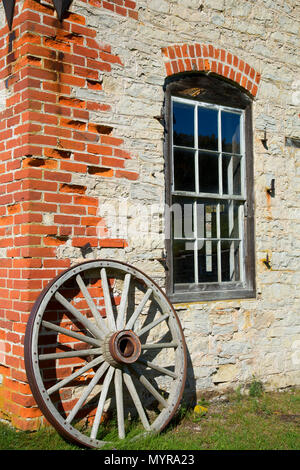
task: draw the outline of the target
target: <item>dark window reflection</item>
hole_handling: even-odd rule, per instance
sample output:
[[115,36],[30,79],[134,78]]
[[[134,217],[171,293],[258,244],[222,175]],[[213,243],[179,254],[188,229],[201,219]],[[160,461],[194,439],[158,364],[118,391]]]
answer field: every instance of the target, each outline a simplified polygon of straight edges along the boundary
[[194,147],[194,107],[183,103],[173,102],[173,141],[174,145],[181,146]]
[[232,156],[223,156],[222,161],[222,176],[223,190],[223,194],[228,194],[241,195],[241,161],[240,157]]
[[219,181],[218,160],[218,156],[214,154],[204,153],[199,153],[199,180],[200,192],[213,193],[219,193]]
[[173,223],[172,228],[173,238],[193,238],[194,234],[194,215],[193,204],[194,202],[192,198],[187,198],[177,196],[172,198],[172,219]]
[[232,201],[220,201],[220,228],[221,238],[239,238],[239,204]]
[[232,242],[228,241],[221,241],[221,260],[222,272],[221,274],[223,282],[238,281],[240,280],[239,255],[239,242],[233,241]]
[[218,282],[217,253],[217,241],[198,241],[198,282]]
[[221,116],[222,130],[222,148],[223,152],[236,153],[240,153],[240,115],[226,112],[222,112]]
[[201,200],[197,205],[197,234],[198,238],[217,238],[217,203],[211,200]]
[[201,149],[218,150],[218,111],[212,109],[202,108],[198,107],[198,148]]
[[194,151],[179,149],[174,149],[174,178],[175,190],[190,191],[195,191],[195,153]]
[[174,277],[174,284],[183,283],[195,283],[194,270],[194,242],[174,240],[173,243],[173,255]]

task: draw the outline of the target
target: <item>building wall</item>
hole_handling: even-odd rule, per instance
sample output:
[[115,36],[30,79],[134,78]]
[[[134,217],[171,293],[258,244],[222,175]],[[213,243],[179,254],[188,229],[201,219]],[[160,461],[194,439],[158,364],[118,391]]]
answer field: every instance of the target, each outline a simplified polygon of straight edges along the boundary
[[[193,0],[182,2],[175,0],[118,0],[112,1],[74,0],[62,24],[57,21],[51,1],[22,0],[17,2],[12,34],[7,31],[2,5],[0,11],[0,130],[1,188],[0,201],[1,251],[0,324],[1,330],[0,371],[2,379],[1,396],[3,417],[12,416],[15,426],[31,428],[40,424],[40,412],[34,406],[25,374],[22,347],[27,320],[34,301],[44,285],[60,271],[80,261],[98,257],[125,260],[141,269],[163,286],[165,281],[164,256],[164,208],[165,194],[163,149],[164,129],[158,120],[163,104],[165,78],[171,74],[193,69],[220,74],[244,87],[253,97],[257,295],[255,299],[192,303],[175,305],[186,337],[189,361],[186,395],[223,392],[250,383],[254,376],[270,389],[299,385],[300,323],[299,309],[300,253],[300,169],[299,151],[286,143],[286,138],[299,138],[299,108],[298,47],[300,5],[298,1]],[[110,218],[107,209],[113,206],[128,224],[128,233],[114,233],[119,219]],[[276,183],[276,197],[270,198],[265,191],[273,177]],[[266,129],[268,150],[261,144]],[[89,242],[92,249],[87,253],[81,248]],[[271,264],[264,262],[268,254]]]

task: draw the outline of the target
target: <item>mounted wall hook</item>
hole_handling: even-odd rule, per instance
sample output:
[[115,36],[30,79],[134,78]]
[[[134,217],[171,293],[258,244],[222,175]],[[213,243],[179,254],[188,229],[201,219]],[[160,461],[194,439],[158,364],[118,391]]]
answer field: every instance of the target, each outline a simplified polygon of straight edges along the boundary
[[263,260],[262,260],[265,265],[268,269],[271,269],[271,260],[269,254],[270,253],[266,253],[266,258]]
[[268,146],[267,143],[268,141],[267,136],[266,129],[264,129],[264,136],[262,140],[261,138],[261,141],[265,149],[268,150]]
[[165,123],[164,119],[165,118],[161,115],[157,116],[154,116],[154,120],[155,118],[163,127]]
[[273,177],[271,180],[271,184],[269,188],[267,188],[267,192],[271,197],[275,197],[275,180]]

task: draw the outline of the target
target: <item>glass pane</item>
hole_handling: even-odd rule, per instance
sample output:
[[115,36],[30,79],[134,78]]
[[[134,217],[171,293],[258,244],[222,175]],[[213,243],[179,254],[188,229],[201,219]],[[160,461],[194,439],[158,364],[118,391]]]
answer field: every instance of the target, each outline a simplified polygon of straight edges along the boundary
[[223,156],[222,161],[222,174],[223,190],[223,194],[227,194],[240,195],[241,193],[241,158],[234,156]]
[[180,146],[194,147],[194,106],[186,104],[173,101],[173,144]]
[[236,241],[221,241],[221,254],[222,278],[222,282],[239,281],[240,279],[240,264],[239,257],[240,243]]
[[174,283],[195,283],[194,268],[194,242],[188,241],[173,240],[173,247]]
[[204,153],[199,153],[199,188],[200,192],[211,193],[219,193],[219,180],[218,159],[218,155],[214,154]]
[[173,228],[173,238],[194,238],[194,215],[193,206],[194,204],[193,199],[189,198],[175,196],[172,200]]
[[197,238],[217,238],[217,202],[210,200],[202,200],[197,203]]
[[232,201],[220,201],[220,228],[221,238],[239,238],[239,204]]
[[217,245],[218,242],[214,241],[198,241],[198,282],[216,282],[218,281]]
[[211,109],[199,107],[198,110],[198,148],[201,149],[218,150],[218,111]]
[[236,153],[240,153],[240,114],[235,114],[227,112],[222,112],[221,116],[222,130],[222,148],[223,152]]
[[179,149],[174,149],[174,180],[175,190],[191,191],[195,191],[195,153],[194,151]]

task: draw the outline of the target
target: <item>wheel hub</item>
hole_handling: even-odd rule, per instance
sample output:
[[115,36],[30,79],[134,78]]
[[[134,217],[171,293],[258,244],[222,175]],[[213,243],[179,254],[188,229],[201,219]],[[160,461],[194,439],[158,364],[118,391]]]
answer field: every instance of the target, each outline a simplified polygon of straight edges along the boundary
[[141,343],[137,335],[131,330],[121,330],[123,331],[116,332],[112,335],[107,337],[104,342],[103,353],[105,360],[109,363],[114,366],[118,366],[122,364],[131,364],[137,361],[141,353]]

